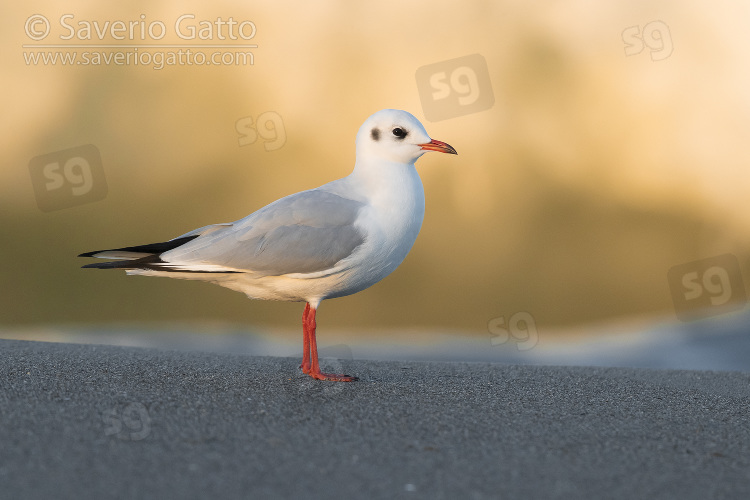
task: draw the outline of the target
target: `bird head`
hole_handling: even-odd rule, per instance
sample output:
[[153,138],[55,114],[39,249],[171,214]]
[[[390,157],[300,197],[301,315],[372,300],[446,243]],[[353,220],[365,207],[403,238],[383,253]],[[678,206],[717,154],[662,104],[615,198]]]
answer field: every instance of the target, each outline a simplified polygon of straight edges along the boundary
[[418,119],[406,111],[391,109],[385,109],[375,113],[369,117],[359,129],[356,140],[357,159],[363,159],[376,158],[395,163],[412,164],[427,151],[435,151],[452,154],[457,154],[454,148],[443,142],[431,139]]

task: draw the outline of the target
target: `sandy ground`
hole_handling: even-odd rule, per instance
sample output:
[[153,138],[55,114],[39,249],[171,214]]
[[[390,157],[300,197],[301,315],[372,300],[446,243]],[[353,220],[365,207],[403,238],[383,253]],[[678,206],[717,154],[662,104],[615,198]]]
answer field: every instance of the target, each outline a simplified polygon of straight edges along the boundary
[[613,368],[530,366],[484,363],[328,360],[328,368],[360,376],[358,383],[342,384],[311,381],[297,370],[299,359],[220,353],[182,352],[126,347],[1,340],[0,345],[0,498],[505,498],[750,498],[750,373]]

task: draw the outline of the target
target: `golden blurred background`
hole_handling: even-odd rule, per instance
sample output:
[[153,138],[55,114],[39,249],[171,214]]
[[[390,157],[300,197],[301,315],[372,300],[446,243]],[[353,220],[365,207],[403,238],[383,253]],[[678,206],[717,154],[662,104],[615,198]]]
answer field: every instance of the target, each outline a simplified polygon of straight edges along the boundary
[[[212,2],[34,2],[6,5],[0,31],[3,71],[0,183],[0,328],[26,328],[35,325],[234,323],[257,329],[298,329],[302,304],[258,302],[214,285],[80,269],[88,261],[75,256],[84,251],[162,241],[207,224],[234,221],[283,196],[347,175],[353,167],[355,132],[367,116],[382,108],[407,109],[421,120],[432,137],[453,144],[460,156],[427,155],[417,162],[427,200],[425,224],[412,252],[396,272],[364,293],[323,303],[319,320],[320,328],[393,331],[416,328],[486,334],[489,320],[523,311],[532,315],[540,331],[570,330],[579,325],[643,318],[675,318],[666,273],[673,265],[732,252],[746,271],[750,256],[750,211],[746,210],[750,160],[747,134],[750,128],[749,4],[730,1],[517,1],[491,2]],[[252,65],[76,65],[27,63],[29,54],[44,51],[23,46],[44,43],[66,45],[47,51],[86,52],[69,44],[149,44],[150,40],[120,41],[107,32],[102,40],[61,39],[60,17],[68,13],[67,24],[163,21],[168,33],[158,44],[239,44],[244,40],[182,40],[174,34],[174,21],[186,13],[194,20],[250,20],[256,26]],[[106,177],[107,195],[100,200],[45,213],[39,208],[29,170],[31,158],[87,144],[98,147]],[[415,78],[418,68],[478,53],[486,60],[495,105],[488,109],[434,122],[427,121]],[[237,123],[263,115],[277,117],[274,129],[243,146]],[[31,40],[25,30],[32,15],[43,15],[52,25],[44,41]],[[632,37],[657,20],[668,28],[644,38],[642,52],[626,56]]]

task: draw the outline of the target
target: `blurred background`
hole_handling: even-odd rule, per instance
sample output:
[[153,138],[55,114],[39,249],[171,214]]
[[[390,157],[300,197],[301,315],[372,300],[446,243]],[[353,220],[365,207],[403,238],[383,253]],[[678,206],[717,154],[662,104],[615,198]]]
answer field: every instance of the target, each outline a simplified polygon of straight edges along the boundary
[[[735,357],[750,322],[736,284],[743,285],[750,257],[750,211],[746,210],[750,170],[750,69],[748,65],[750,4],[728,1],[518,2],[315,2],[314,6],[283,2],[131,2],[127,4],[37,1],[6,6],[0,24],[2,62],[0,199],[0,329],[6,338],[133,342],[159,332],[192,332],[197,337],[226,334],[258,347],[255,352],[299,355],[302,304],[261,302],[210,284],[81,269],[80,252],[166,240],[203,225],[236,220],[279,198],[347,175],[353,167],[355,132],[368,115],[382,108],[407,109],[421,120],[432,137],[454,145],[460,156],[426,155],[418,163],[428,205],[422,232],[404,264],[384,281],[357,295],[324,302],[318,320],[321,345],[344,343],[356,357],[445,356],[472,345],[464,359],[539,360],[546,348],[576,354],[575,363],[605,359],[590,347],[606,337],[628,345],[680,337],[717,345],[724,332],[733,339],[724,352]],[[732,308],[695,313],[695,323],[678,321],[673,298],[685,281],[667,279],[670,268],[727,254],[734,256]],[[95,176],[90,200],[51,193],[83,181],[85,172],[64,169],[67,149],[95,145],[106,182]],[[191,48],[193,54],[221,51],[220,64],[157,63],[158,53],[179,52],[198,44],[231,46]],[[447,86],[449,117],[434,118],[440,81]],[[721,285],[696,264],[697,282],[707,295]],[[104,58],[127,52],[147,63],[117,64]],[[710,368],[750,369],[744,359],[705,365]],[[476,54],[452,81],[453,61]],[[60,177],[39,169],[58,160]],[[240,29],[216,21],[248,22]],[[463,95],[479,106],[460,104]],[[641,352],[630,363],[645,363]],[[563,355],[544,362],[567,362]],[[704,367],[698,362],[677,367]]]

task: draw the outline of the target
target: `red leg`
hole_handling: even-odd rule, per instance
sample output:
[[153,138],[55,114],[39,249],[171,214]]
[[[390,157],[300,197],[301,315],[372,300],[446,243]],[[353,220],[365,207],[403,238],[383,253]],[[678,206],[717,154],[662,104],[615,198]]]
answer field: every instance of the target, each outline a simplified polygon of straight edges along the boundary
[[318,356],[316,337],[316,308],[313,308],[308,302],[303,315],[304,349],[302,366],[303,372],[315,379],[322,380],[345,382],[349,382],[358,380],[358,378],[342,374],[327,374],[320,371]]
[[311,308],[309,303],[307,303],[303,313],[303,360],[300,367],[305,374],[309,374],[311,365],[310,358],[310,343],[309,320],[309,315]]

